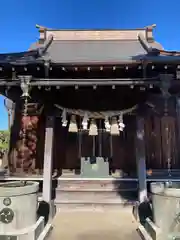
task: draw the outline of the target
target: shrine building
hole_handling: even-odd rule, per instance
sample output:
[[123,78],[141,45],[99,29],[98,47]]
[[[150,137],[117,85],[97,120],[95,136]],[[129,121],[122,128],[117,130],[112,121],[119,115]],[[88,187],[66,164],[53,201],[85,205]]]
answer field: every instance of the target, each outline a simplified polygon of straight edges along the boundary
[[147,172],[167,170],[169,175],[175,170],[180,169],[180,112],[180,102],[179,98],[180,88],[180,52],[164,50],[162,45],[154,39],[153,32],[155,25],[137,29],[111,30],[61,30],[37,26],[39,33],[39,39],[28,48],[26,52],[0,54],[0,93],[13,101],[10,126],[11,134],[8,162],[8,175],[23,178],[29,176],[39,177],[45,175],[48,182],[52,178],[66,177],[93,178],[116,178],[135,179],[139,181],[140,196],[142,200],[146,194],[146,184]]

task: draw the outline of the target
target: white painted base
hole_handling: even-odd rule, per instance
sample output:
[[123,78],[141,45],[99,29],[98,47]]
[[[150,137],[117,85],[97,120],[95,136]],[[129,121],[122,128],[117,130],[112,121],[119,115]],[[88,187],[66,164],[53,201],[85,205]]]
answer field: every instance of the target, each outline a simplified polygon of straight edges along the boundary
[[0,232],[0,239],[8,239],[8,237],[15,237],[12,239],[17,240],[44,240],[52,229],[52,225],[51,223],[47,224],[44,228],[44,217],[40,217],[37,222],[33,226],[12,232]]
[[[58,180],[62,181],[66,180],[81,181],[79,180],[88,181],[98,181],[96,180],[101,181],[99,180],[106,181],[110,181],[108,180],[115,181],[136,181],[137,183],[138,179],[136,178],[126,178],[116,177],[100,178],[94,178],[76,177],[72,176],[74,177],[59,177],[55,179],[52,180]],[[11,176],[9,177],[0,177],[0,180],[5,181],[24,181],[22,180],[27,181],[29,180],[34,181],[42,181],[43,179],[43,177],[39,176],[41,177],[36,176],[38,177],[15,177]]]
[[140,235],[141,239],[148,240],[153,240],[153,239],[148,233],[145,228],[141,225],[140,224],[137,230],[138,234]]
[[45,240],[50,234],[53,229],[53,227],[51,223],[48,223],[43,230],[37,240]]
[[[80,180],[87,181],[95,181],[100,180],[104,181],[108,180],[115,181],[134,181],[138,182],[138,178],[122,178],[118,177],[100,178],[91,178],[73,177],[59,177],[52,180],[58,180],[62,181],[66,180],[80,181]],[[38,177],[22,177],[4,176],[0,176],[0,181],[42,181],[43,179],[43,177],[42,176]],[[155,176],[157,177],[150,177],[146,178],[146,182],[164,182],[169,181],[176,182],[180,182],[180,178],[166,177],[161,178],[163,177]]]
[[[142,189],[139,189],[138,198],[139,196],[139,201],[140,203],[144,202],[147,198],[147,190],[145,185],[145,189],[141,190]],[[146,183],[145,184],[146,186]]]
[[145,224],[145,226],[139,225],[138,230],[139,233],[142,238],[146,240],[157,240],[174,239],[179,239],[175,237],[177,236],[172,236],[172,238],[168,238],[168,236],[165,236],[159,227],[158,227],[148,218],[147,217]]

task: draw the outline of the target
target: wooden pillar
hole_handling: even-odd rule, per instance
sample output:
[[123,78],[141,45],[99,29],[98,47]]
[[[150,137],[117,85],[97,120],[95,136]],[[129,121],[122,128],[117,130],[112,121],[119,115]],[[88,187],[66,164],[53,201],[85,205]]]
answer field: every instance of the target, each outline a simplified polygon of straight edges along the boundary
[[52,191],[52,177],[53,159],[53,148],[54,130],[54,124],[55,120],[54,117],[50,116],[48,116],[46,120],[45,139],[44,159],[44,163],[43,180],[43,200],[49,203],[50,209],[50,216],[48,217],[52,218],[53,216],[53,210]]
[[180,166],[180,150],[178,146],[180,145],[180,96],[178,97],[176,97],[176,125],[177,129],[176,134],[176,154],[177,154],[176,160],[177,164],[176,162],[176,166],[179,170]]
[[7,109],[8,117],[8,129],[10,130],[13,124],[14,118],[15,103],[11,100],[7,98],[5,98],[4,103],[5,108]]
[[146,200],[147,199],[147,195],[146,176],[146,166],[145,151],[144,126],[144,119],[140,117],[138,117],[137,120],[136,125],[137,123],[136,137],[136,157],[137,169],[139,185],[139,194],[138,192],[139,201],[140,203]]
[[178,136],[178,142],[177,146],[178,152],[178,163],[180,159],[180,151],[178,146],[180,145],[180,97],[177,97],[176,102],[176,107],[177,121],[177,126],[178,130],[177,128]]

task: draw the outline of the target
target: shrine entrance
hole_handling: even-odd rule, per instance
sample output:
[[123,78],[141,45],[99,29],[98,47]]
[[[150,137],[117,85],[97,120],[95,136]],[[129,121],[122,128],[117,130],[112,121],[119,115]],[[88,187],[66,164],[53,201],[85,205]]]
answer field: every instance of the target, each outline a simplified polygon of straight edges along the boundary
[[[121,177],[136,177],[136,157],[135,150],[136,128],[136,112],[146,95],[144,91],[140,92],[139,89],[131,89],[128,87],[117,87],[114,89],[107,87],[100,87],[96,89],[84,87],[77,89],[67,87],[69,88],[62,88],[57,92],[61,92],[57,98],[57,104],[55,104],[55,111],[57,115],[55,119],[54,132],[54,152],[53,156],[54,168],[62,171],[62,175],[70,170],[71,174],[76,173],[80,175],[83,173],[83,177],[92,177],[90,176],[103,177],[110,177],[114,176]],[[89,165],[86,176],[83,169],[83,165],[86,169],[88,164]],[[84,101],[88,96],[91,97],[89,101]],[[128,98],[130,94],[132,98]],[[71,99],[67,97],[71,95]],[[102,164],[101,168],[98,164]]]
[[[91,136],[88,132],[78,129],[77,133],[68,132],[68,130],[60,126],[58,117],[56,120],[55,127],[54,155],[55,169],[62,169],[62,174],[66,173],[65,175],[74,173],[80,177],[83,163],[87,166],[89,162],[89,169],[91,169],[95,172],[97,172],[96,177],[100,177],[103,175],[104,177],[117,176],[136,177],[135,141],[136,127],[135,116],[126,116],[124,119],[124,123],[126,127],[123,132],[119,135],[112,135],[105,130],[107,129],[99,127],[98,130],[98,135]],[[98,161],[102,161],[100,160],[104,161],[104,165],[108,165],[106,169],[106,174],[102,172],[98,167]],[[99,120],[99,125],[103,127],[103,121]],[[90,172],[89,175],[85,177],[90,177]]]

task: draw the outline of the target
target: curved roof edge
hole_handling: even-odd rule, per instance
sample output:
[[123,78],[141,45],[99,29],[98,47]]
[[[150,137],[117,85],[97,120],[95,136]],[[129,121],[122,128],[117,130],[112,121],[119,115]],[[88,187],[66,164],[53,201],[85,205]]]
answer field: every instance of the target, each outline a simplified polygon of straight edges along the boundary
[[[132,29],[56,29],[50,28],[36,24],[36,28],[40,30],[39,31],[40,36],[39,37],[39,41],[40,45],[42,43],[52,35],[55,41],[58,40],[79,40],[129,40],[138,40],[139,35],[142,35],[145,40],[150,44],[152,48],[156,48],[162,50],[163,50],[163,46],[155,40],[153,35],[153,31],[156,26],[156,24],[154,24],[140,28]],[[38,43],[35,44],[38,45]]]
[[11,63],[15,63],[13,64],[20,63],[28,63],[36,61],[40,56],[41,58],[41,54],[40,49],[36,49],[34,50],[26,51],[22,52],[12,53],[6,53],[0,54],[0,64]]
[[[40,35],[39,42],[35,43],[28,51],[24,52],[14,53],[0,54],[0,63],[20,63],[27,62],[25,63],[36,62],[46,60],[46,56],[52,57],[50,56],[52,55],[48,53],[52,51],[52,46],[62,44],[67,41],[72,41],[74,44],[74,40],[79,42],[80,45],[87,41],[92,40],[99,44],[101,43],[104,44],[104,41],[113,42],[115,39],[115,42],[119,42],[118,49],[122,48],[121,44],[127,43],[133,46],[135,42],[140,44],[143,49],[143,53],[139,54],[140,55],[129,54],[131,57],[131,59],[142,59],[146,60],[150,58],[154,61],[156,57],[158,61],[172,61],[172,59],[179,61],[180,51],[168,51],[164,50],[160,44],[154,40],[153,35],[153,30],[156,26],[155,23],[154,25],[148,26],[144,28],[138,29],[114,30],[77,30],[53,30],[37,25],[35,26],[39,29]],[[62,65],[65,62],[61,61]],[[59,40],[58,37],[62,37]],[[116,45],[113,47],[117,47],[117,43]],[[128,47],[127,51],[130,51]],[[120,63],[122,60],[119,59]],[[82,34],[84,34],[82,38]],[[79,41],[84,40],[86,41]],[[125,51],[123,47],[124,52]]]
[[38,25],[36,25],[36,29],[38,27],[40,36],[39,37],[39,41],[42,42],[46,40],[49,36],[49,35],[53,35],[55,41],[56,40],[137,40],[140,33],[145,37],[148,42],[154,42],[153,31],[153,30],[156,26],[156,24],[152,24],[152,25],[141,28],[133,29],[76,29],[53,29]]

